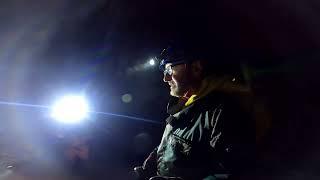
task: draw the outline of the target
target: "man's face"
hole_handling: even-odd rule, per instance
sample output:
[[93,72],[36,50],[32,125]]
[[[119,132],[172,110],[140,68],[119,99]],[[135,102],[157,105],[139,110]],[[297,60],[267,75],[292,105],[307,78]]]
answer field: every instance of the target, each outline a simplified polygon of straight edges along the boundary
[[164,73],[163,81],[167,83],[170,87],[170,94],[171,96],[180,97],[185,95],[188,91],[190,87],[190,84],[186,66],[186,64],[179,64],[174,66],[173,67],[171,63],[167,63],[169,64],[166,64],[165,68],[168,72],[172,71],[170,72],[172,73]]

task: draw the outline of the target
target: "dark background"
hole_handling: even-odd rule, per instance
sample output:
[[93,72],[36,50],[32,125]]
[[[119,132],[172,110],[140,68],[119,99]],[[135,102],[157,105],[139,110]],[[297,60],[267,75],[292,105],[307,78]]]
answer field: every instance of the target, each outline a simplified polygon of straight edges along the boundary
[[[140,0],[136,1],[114,0],[60,0],[50,1],[28,0],[1,0],[0,5],[0,101],[48,105],[58,97],[67,93],[84,93],[90,100],[94,110],[127,115],[149,119],[159,123],[151,123],[112,116],[92,115],[91,121],[78,125],[61,125],[51,120],[46,109],[0,105],[0,145],[1,173],[10,172],[6,179],[30,178],[41,177],[41,179],[71,179],[70,175],[79,179],[89,177],[112,179],[127,179],[128,171],[135,165],[141,164],[148,153],[159,143],[166,114],[166,104],[169,98],[167,86],[163,82],[157,67],[141,68],[150,58],[158,55],[168,42],[178,36],[187,37],[191,44],[196,39],[212,49],[212,61],[240,64],[247,81],[261,105],[260,110],[268,113],[259,116],[272,118],[272,130],[268,133],[265,160],[271,170],[267,171],[266,176],[273,174],[272,178],[303,179],[317,178],[319,169],[319,133],[318,129],[319,87],[318,74],[320,38],[320,3],[316,0],[281,0],[273,1],[261,0],[189,1],[152,1]],[[69,160],[65,153],[77,139],[84,140],[89,148],[89,160]],[[120,98],[125,94],[129,94],[133,97],[131,103],[124,103]],[[13,168],[8,170],[10,164]]]

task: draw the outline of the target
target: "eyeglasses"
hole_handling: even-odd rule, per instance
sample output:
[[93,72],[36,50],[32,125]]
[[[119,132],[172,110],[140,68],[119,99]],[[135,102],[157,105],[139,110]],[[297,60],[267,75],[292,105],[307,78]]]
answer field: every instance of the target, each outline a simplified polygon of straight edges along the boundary
[[166,67],[163,72],[165,77],[166,76],[168,76],[166,75],[172,76],[173,72],[172,65],[170,65]]
[[169,75],[167,76],[172,76],[173,72],[173,69],[172,68],[177,65],[183,64],[186,62],[176,62],[178,63],[174,63],[166,67],[165,68],[163,72],[165,77],[166,76]]

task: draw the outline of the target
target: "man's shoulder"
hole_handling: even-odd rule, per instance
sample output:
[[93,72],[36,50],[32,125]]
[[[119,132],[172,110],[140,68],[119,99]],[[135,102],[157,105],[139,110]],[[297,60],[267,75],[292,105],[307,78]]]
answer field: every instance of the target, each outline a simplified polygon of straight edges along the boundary
[[203,108],[208,107],[208,108],[216,106],[228,104],[235,103],[235,98],[230,94],[222,92],[216,91],[217,92],[212,92],[207,95],[204,97],[195,102],[195,105]]
[[213,92],[215,93],[211,93],[204,97],[200,99],[199,99],[192,104],[183,108],[183,109],[172,116],[178,119],[183,118],[187,118],[192,119],[201,115],[203,116],[207,113],[211,114],[215,111],[219,110],[223,110],[226,106],[230,106],[231,102],[231,101],[227,95],[223,93],[217,92]]
[[234,123],[232,119],[238,119],[238,118],[242,119],[242,123],[244,121],[251,121],[250,108],[249,102],[245,102],[245,99],[250,102],[249,98],[244,97],[240,97],[234,94],[227,93],[223,92],[212,92],[202,99],[201,99],[197,102],[194,103],[193,111],[192,109],[193,114],[202,114],[207,112],[209,113],[213,113],[217,111],[221,111],[222,112],[221,117],[222,115],[225,120],[223,121],[232,121],[229,123]]
[[224,92],[217,91],[213,91],[208,94],[200,99],[199,99],[190,105],[188,106],[184,106],[184,103],[176,105],[178,108],[170,114],[177,118],[196,115],[200,113],[210,112],[215,110],[220,109],[224,111],[242,111],[243,107],[242,103],[238,95],[233,94]]

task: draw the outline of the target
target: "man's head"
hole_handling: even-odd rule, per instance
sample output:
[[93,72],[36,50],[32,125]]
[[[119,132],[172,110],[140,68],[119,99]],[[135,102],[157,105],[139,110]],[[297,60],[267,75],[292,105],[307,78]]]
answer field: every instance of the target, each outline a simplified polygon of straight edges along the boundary
[[191,55],[190,52],[186,53],[183,49],[169,47],[162,52],[160,58],[161,62],[160,63],[160,68],[163,72],[163,81],[167,83],[170,87],[170,95],[177,97],[187,96],[195,92],[200,85],[202,81],[205,76],[204,69],[204,61],[199,60],[194,56]]
[[190,62],[171,63],[166,63],[164,66],[163,77],[163,81],[167,83],[170,87],[170,95],[172,96],[179,97],[192,95],[199,88],[203,78],[203,71],[202,65],[200,61],[188,61]]
[[175,43],[163,50],[161,54],[157,59],[160,60],[160,69],[165,73],[163,78],[164,82],[168,83],[170,87],[170,93],[172,96],[179,97],[185,96],[187,97],[198,91],[202,82],[206,77],[214,75],[217,78],[223,78],[229,76],[233,76],[240,71],[238,64],[233,62],[231,58],[227,59],[225,55],[224,56],[224,51],[201,42],[190,42],[180,41],[183,43],[177,44]]

